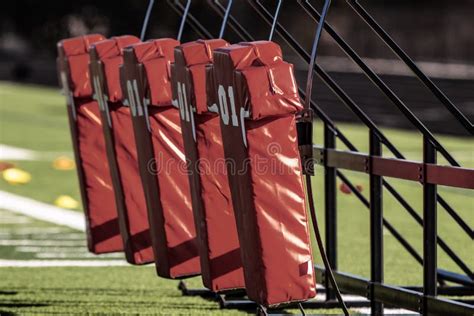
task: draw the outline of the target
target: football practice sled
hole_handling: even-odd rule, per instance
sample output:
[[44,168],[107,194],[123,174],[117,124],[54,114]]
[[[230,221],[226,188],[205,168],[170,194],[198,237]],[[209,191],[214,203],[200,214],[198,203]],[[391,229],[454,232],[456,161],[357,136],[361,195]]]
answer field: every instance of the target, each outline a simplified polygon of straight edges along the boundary
[[150,227],[158,275],[168,278],[182,278],[199,274],[200,270],[199,256],[193,217],[189,184],[187,179],[185,158],[178,109],[172,105],[170,70],[170,63],[174,61],[173,49],[180,43],[175,39],[158,39],[132,45],[124,50],[123,84],[126,88],[128,101],[132,113],[133,129],[138,150],[138,159],[141,177],[146,197]]
[[144,193],[138,168],[137,153],[133,132],[130,108],[123,103],[123,93],[120,81],[119,68],[123,61],[122,48],[140,41],[135,36],[120,36],[92,44],[90,48],[91,62],[90,66],[94,92],[99,103],[103,132],[105,138],[106,148],[115,195],[119,218],[120,230],[123,239],[126,258],[129,263],[138,264],[153,262],[154,258],[152,248]]
[[214,50],[214,92],[217,96],[225,156],[233,164],[227,164],[230,185],[240,241],[246,288],[249,298],[261,305],[269,307],[287,303],[304,301],[315,296],[315,280],[307,215],[301,162],[298,146],[296,126],[296,114],[302,110],[293,73],[293,66],[283,61],[280,47],[273,42],[262,41],[233,45]]
[[93,92],[90,79],[89,64],[89,45],[105,39],[102,35],[92,34],[63,40],[58,43],[58,73],[62,88],[67,98],[67,110],[75,160],[79,181],[79,185],[86,222],[87,243],[89,251],[98,254],[102,253],[123,251],[123,244],[120,235],[117,211],[107,157],[99,111],[99,103],[92,98]]
[[215,108],[208,108],[209,104],[213,104],[213,98],[206,94],[206,68],[212,61],[212,49],[229,45],[226,41],[219,39],[200,40],[180,45],[175,50],[175,62],[172,66],[172,78],[174,99],[179,107],[186,156],[188,160],[188,170],[191,187],[194,216],[199,243],[203,285],[215,292],[221,292],[245,288],[236,224],[226,170],[219,119]]

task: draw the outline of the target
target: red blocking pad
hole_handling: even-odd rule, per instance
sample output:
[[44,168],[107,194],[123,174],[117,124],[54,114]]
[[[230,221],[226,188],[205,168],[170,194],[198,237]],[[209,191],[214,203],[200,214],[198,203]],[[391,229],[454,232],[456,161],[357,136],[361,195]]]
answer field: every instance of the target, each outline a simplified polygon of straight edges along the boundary
[[89,45],[104,39],[103,35],[94,34],[62,40],[58,44],[58,73],[62,87],[67,97],[67,109],[74,153],[78,174],[80,191],[86,220],[87,243],[89,251],[97,254],[122,251],[123,245],[120,236],[116,207],[108,163],[106,156],[105,142],[102,133],[102,124],[100,118],[98,103],[92,99],[92,90],[89,72],[89,58],[88,49]]
[[199,254],[193,217],[190,190],[185,169],[186,165],[178,109],[172,105],[170,65],[174,60],[173,50],[180,43],[173,39],[158,39],[132,45],[124,50],[123,84],[126,88],[127,97],[132,113],[133,128],[138,151],[138,159],[143,186],[145,190],[152,240],[158,275],[168,278],[182,278],[200,274]]
[[228,180],[225,168],[220,124],[217,113],[207,107],[214,103],[214,99],[206,95],[206,66],[212,63],[212,49],[229,45],[224,40],[216,39],[214,40],[200,40],[184,44],[175,48],[175,63],[172,68],[172,77],[174,97],[179,106],[185,151],[188,162],[189,181],[191,185],[192,199],[195,223],[198,232],[202,277],[205,286],[215,292],[220,292],[245,288],[237,231]]
[[134,264],[143,264],[153,262],[154,258],[152,247],[144,192],[138,168],[137,151],[133,131],[130,108],[124,105],[123,100],[124,96],[121,85],[119,67],[123,63],[122,48],[140,41],[135,36],[120,36],[92,44],[90,48],[92,81],[95,94],[101,107],[100,115],[103,126],[103,134],[105,138],[107,155],[115,194],[118,213],[120,231],[123,241],[127,262]]
[[218,104],[225,156],[233,164],[227,164],[231,191],[236,216],[244,268],[245,284],[249,298],[265,306],[276,306],[282,304],[307,300],[316,296],[315,280],[311,249],[309,227],[307,218],[302,170],[297,141],[295,114],[303,109],[298,96],[292,65],[283,62],[280,47],[274,42],[263,42],[242,43],[214,50],[214,92],[218,97]]

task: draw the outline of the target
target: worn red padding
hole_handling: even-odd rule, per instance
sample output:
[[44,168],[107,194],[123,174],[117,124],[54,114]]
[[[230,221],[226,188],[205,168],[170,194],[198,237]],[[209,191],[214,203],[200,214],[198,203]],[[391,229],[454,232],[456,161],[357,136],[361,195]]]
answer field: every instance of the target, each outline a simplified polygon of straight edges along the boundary
[[193,208],[200,246],[200,254],[203,284],[208,288],[216,292],[226,291],[244,288],[243,272],[236,226],[224,160],[224,155],[218,114],[209,111],[208,106],[215,102],[213,97],[207,99],[206,94],[206,65],[212,63],[212,52],[214,48],[229,45],[223,40],[201,40],[184,44],[175,49],[175,62],[172,73],[173,89],[180,108],[180,113],[186,156],[189,161],[188,169],[193,199]]
[[106,116],[110,116],[111,127],[104,129],[105,140],[111,144],[108,148],[108,159],[111,169],[114,188],[117,199],[121,234],[124,242],[127,261],[133,264],[142,264],[149,263],[154,261],[144,192],[138,168],[137,151],[133,131],[130,108],[123,105],[123,94],[121,85],[119,68],[123,62],[122,49],[127,46],[140,41],[135,36],[121,36],[98,42],[93,45],[95,56],[100,63],[101,67],[94,68],[100,73],[99,78],[100,83],[103,87],[103,93],[106,98],[108,113],[102,113],[102,124],[108,124]]
[[[193,218],[190,189],[185,169],[186,165],[178,109],[172,106],[170,75],[170,63],[174,61],[173,52],[174,47],[180,44],[177,40],[170,39],[159,39],[133,45],[125,50],[124,76],[128,79],[129,94],[135,95],[135,101],[132,106],[136,107],[133,119],[135,136],[140,149],[139,160],[144,186],[147,193],[147,202],[154,250],[157,261],[157,271],[160,276],[170,278],[182,278],[199,274],[200,268],[196,235]],[[148,99],[150,104],[144,104],[143,99]]]
[[88,48],[90,44],[104,39],[103,35],[94,34],[63,40],[58,43],[58,70],[63,88],[68,95],[68,114],[75,158],[79,180],[80,189],[86,221],[87,242],[89,251],[97,254],[104,253],[122,251],[123,245],[120,236],[116,207],[103,136],[98,103],[92,99],[92,91],[89,73],[89,59]]
[[297,95],[292,66],[282,61],[281,50],[277,44],[270,42],[255,42],[240,44],[214,50],[215,93],[220,94],[219,111],[226,158],[235,162],[228,169],[233,202],[236,214],[243,261],[246,287],[249,298],[265,306],[274,306],[282,304],[307,300],[315,296],[315,281],[300,158],[298,148],[295,119],[295,114],[303,108]]

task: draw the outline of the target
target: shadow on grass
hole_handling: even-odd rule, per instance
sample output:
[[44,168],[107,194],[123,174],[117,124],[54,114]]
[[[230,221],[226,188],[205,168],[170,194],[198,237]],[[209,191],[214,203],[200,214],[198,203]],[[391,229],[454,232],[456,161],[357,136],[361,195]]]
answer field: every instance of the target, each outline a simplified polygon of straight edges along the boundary
[[[15,308],[34,307],[42,307],[49,306],[49,304],[39,303],[21,303],[17,302],[7,303],[0,302],[0,309],[1,307],[10,308]],[[1,315],[3,315],[2,313]]]

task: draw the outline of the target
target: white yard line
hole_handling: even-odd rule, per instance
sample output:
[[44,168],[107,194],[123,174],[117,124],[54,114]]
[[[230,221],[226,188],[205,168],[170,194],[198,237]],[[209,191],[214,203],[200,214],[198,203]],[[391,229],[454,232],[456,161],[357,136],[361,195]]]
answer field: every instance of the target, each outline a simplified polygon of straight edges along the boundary
[[[343,300],[348,302],[353,301],[366,300],[365,298],[360,296],[354,295],[348,295],[344,294],[343,297],[345,299]],[[323,293],[319,293],[318,290],[318,289],[322,289],[324,288],[323,286],[318,284],[317,286],[317,294],[315,298],[313,299],[316,301],[324,301],[326,297],[327,296]]]
[[49,246],[53,247],[54,246],[84,246],[87,242],[84,240],[77,241],[73,240],[20,240],[16,240],[6,239],[4,240],[0,240],[0,246],[42,246],[44,247]]
[[22,224],[31,223],[32,221],[30,218],[26,217],[12,217],[6,218],[2,216],[2,218],[0,218],[0,225],[13,224]]
[[36,161],[47,160],[45,161],[52,160],[59,156],[72,156],[72,153],[68,152],[37,151],[23,148],[21,148],[3,144],[0,144],[0,160],[7,161]]
[[50,252],[61,253],[68,254],[66,253],[81,254],[88,253],[88,248],[83,245],[79,246],[44,246],[19,246],[15,247],[15,251],[19,252],[30,253],[43,253]]
[[118,266],[130,266],[125,260],[8,260],[0,259],[0,267],[32,267],[30,268],[39,267],[95,267]]
[[[384,308],[384,314],[387,315],[419,315],[419,313],[403,309],[396,309]],[[371,311],[370,308],[366,307],[368,308],[353,308],[352,310],[364,315],[371,315]]]
[[0,160],[40,160],[41,155],[37,152],[32,150],[20,148],[2,144],[0,144]]
[[[385,308],[384,310],[384,314],[390,315],[418,315],[418,313],[414,312],[404,309],[397,309]],[[344,300],[344,301],[348,302],[355,301],[365,300],[368,302],[364,297],[353,295],[349,295],[343,294],[342,296]],[[371,312],[370,308],[366,307],[361,307],[363,308],[351,308],[351,310],[353,310],[357,312],[357,313],[370,315],[372,313]],[[323,293],[321,294],[318,293],[315,299],[315,301],[324,301],[326,296]],[[317,288],[321,288],[323,286],[317,286]]]
[[28,198],[19,196],[14,194],[3,191],[0,191],[0,208],[32,217],[33,218],[69,227],[76,230],[85,231],[85,224],[84,215],[81,213],[60,208]]
[[53,239],[62,240],[85,240],[85,235],[82,233],[72,233],[66,234],[62,233],[58,233],[56,234],[33,234],[32,233],[31,238],[38,240],[49,240]]
[[[17,235],[32,235],[37,234],[41,235],[52,234],[65,234],[70,232],[69,228],[63,227],[43,227],[23,225],[22,224],[21,228],[15,229],[6,228],[8,229],[2,229],[2,231],[0,231],[0,237],[6,235],[4,236]],[[75,233],[81,236],[83,236],[83,234],[77,233]]]
[[33,255],[37,258],[42,259],[69,259],[73,258],[86,259],[111,259],[124,258],[124,253],[110,253],[97,255],[92,253],[84,252],[80,252],[76,253],[72,252],[65,253],[55,252],[38,252]]

